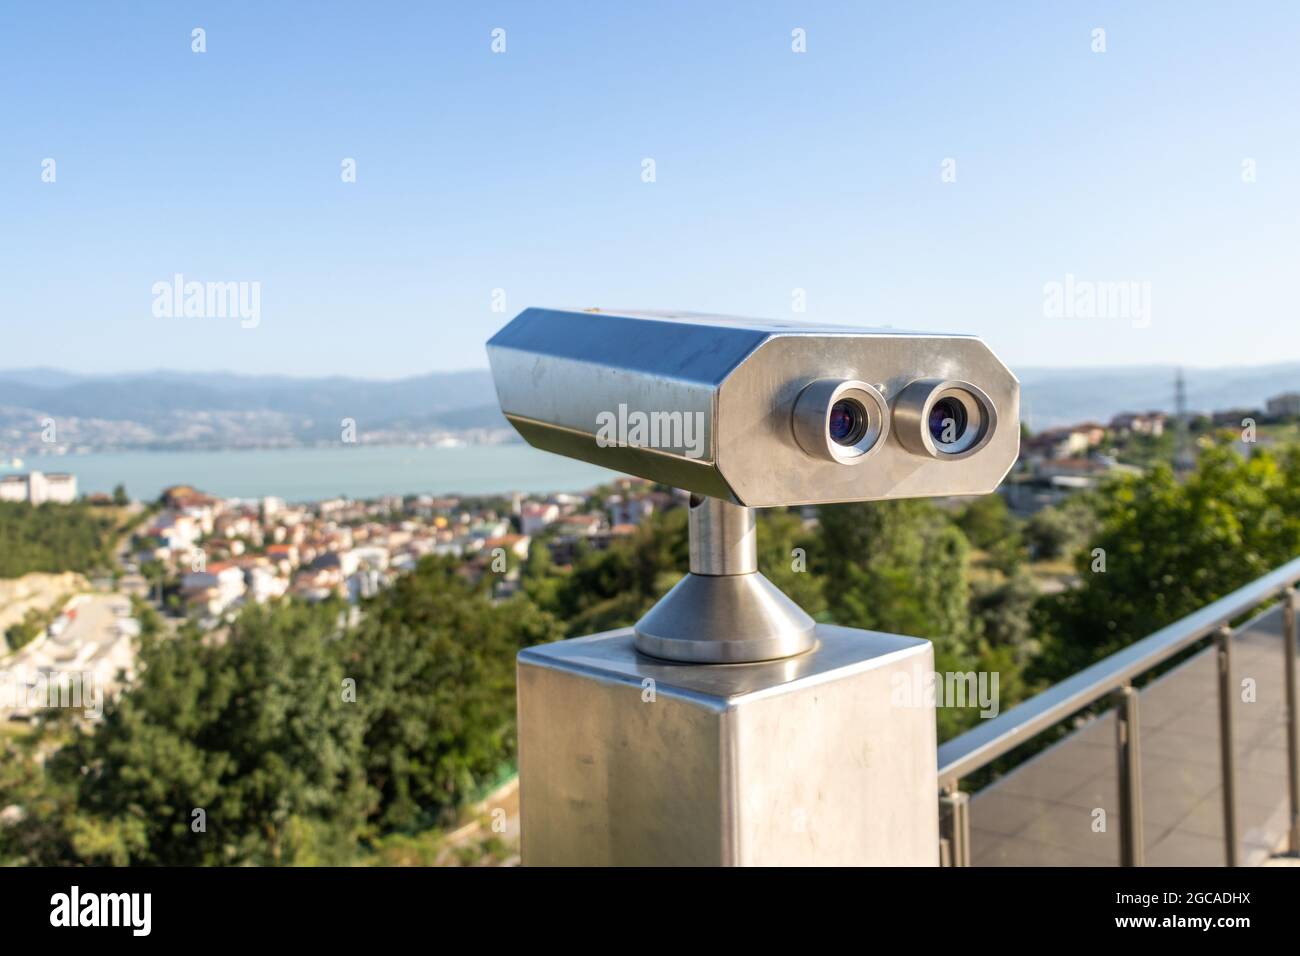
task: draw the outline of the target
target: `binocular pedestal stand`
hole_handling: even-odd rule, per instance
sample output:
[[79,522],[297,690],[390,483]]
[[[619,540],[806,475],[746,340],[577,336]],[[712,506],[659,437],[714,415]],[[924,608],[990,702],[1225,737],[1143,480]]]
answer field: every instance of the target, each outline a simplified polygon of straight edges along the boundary
[[525,649],[517,658],[522,859],[526,865],[938,865],[937,759],[934,702],[925,693],[933,667],[932,647],[923,639],[818,624],[758,571],[754,510],[710,498],[693,497],[690,518],[690,572],[632,628]]
[[815,621],[758,571],[755,510],[712,498],[692,495],[689,516],[690,572],[635,625],[636,649],[659,659],[696,663],[739,663],[786,658],[811,650],[815,641]]

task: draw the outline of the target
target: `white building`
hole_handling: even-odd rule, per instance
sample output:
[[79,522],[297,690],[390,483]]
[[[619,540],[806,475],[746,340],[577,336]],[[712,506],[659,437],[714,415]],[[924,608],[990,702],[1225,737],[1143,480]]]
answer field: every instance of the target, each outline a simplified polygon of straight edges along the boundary
[[39,504],[48,501],[65,504],[74,502],[77,497],[77,484],[75,476],[67,473],[51,473],[43,475],[39,472],[32,472],[29,476],[29,496],[33,504]]
[[186,552],[196,546],[203,532],[200,524],[190,515],[166,511],[156,518],[147,532],[149,536],[158,538],[169,551]]
[[237,565],[218,563],[210,566],[207,570],[183,575],[181,582],[181,590],[188,606],[217,616],[244,596],[246,590],[243,572]]
[[522,533],[526,535],[535,535],[545,530],[546,527],[558,520],[560,513],[559,507],[553,503],[539,503],[529,502],[523,506],[520,512]]
[[283,595],[288,587],[288,579],[277,575],[271,568],[255,566],[248,569],[246,573],[247,591],[248,598],[256,603],[261,604],[269,600]]
[[1168,418],[1163,412],[1150,412],[1148,413],[1125,413],[1114,417],[1109,426],[1112,431],[1122,434],[1143,434],[1158,438],[1162,435]]
[[194,522],[204,535],[213,534],[215,514],[214,510],[210,505],[204,504],[189,505],[184,508],[183,514]]
[[0,478],[0,501],[22,502],[27,500],[27,477],[23,475],[7,475]]
[[646,497],[628,499],[618,495],[609,497],[608,504],[611,526],[620,525],[638,525],[654,512],[654,502]]
[[531,540],[529,535],[519,535],[510,534],[489,539],[484,542],[482,547],[491,551],[500,548],[513,554],[518,558],[524,561],[528,557]]
[[390,553],[386,548],[377,546],[354,547],[345,557],[350,559],[345,566],[345,573],[350,574],[363,567],[381,571],[387,570],[390,559]]
[[34,471],[24,475],[10,475],[0,478],[0,501],[18,501],[38,505],[48,501],[58,503],[73,503],[77,497],[77,482],[75,476],[67,473],[45,473]]

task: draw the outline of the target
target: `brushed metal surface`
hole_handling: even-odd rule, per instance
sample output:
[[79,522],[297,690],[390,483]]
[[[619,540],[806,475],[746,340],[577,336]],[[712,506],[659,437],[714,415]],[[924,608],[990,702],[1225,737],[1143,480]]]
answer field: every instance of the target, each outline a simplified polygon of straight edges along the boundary
[[938,859],[934,707],[899,705],[894,701],[897,682],[917,680],[934,668],[931,645],[920,639],[822,625],[815,650],[786,660],[740,665],[682,665],[653,660],[635,652],[631,629],[530,648],[519,654],[519,752],[523,862],[528,865],[937,865]]
[[692,573],[707,575],[731,575],[752,573],[758,570],[756,519],[754,511],[721,499],[703,496],[693,496],[689,506],[689,568]]
[[[1019,383],[979,338],[675,313],[597,312],[527,309],[490,339],[487,348],[502,411],[525,439],[535,447],[748,506],[758,507],[922,496],[983,494],[993,491],[1015,461],[1019,446]],[[985,445],[968,457],[917,455],[898,440],[896,423],[867,460],[855,465],[812,458],[793,435],[796,398],[810,384],[822,379],[858,380],[876,387],[891,406],[905,386],[920,379],[967,381],[981,388],[997,411],[997,424]],[[601,418],[621,408],[688,417],[699,426],[690,443],[684,434],[670,433],[654,447],[603,445],[597,439]]]
[[634,628],[637,648],[648,655],[672,661],[725,664],[771,660],[803,653],[815,644],[815,621],[761,573],[726,575],[687,574],[637,622]]

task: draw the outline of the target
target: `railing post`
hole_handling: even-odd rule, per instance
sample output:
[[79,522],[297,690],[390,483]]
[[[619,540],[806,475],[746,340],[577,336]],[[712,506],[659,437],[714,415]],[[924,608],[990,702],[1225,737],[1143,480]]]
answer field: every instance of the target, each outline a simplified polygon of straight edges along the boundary
[[1114,693],[1116,704],[1116,732],[1120,810],[1120,865],[1128,867],[1144,866],[1143,815],[1138,714],[1138,692],[1129,684],[1117,689]]
[[970,867],[970,838],[969,795],[957,789],[956,784],[952,784],[940,795],[940,806],[948,811],[940,817],[944,821],[942,837],[947,846],[947,859],[940,862],[944,865],[958,867]]
[[1293,854],[1300,854],[1300,708],[1297,703],[1297,615],[1295,602],[1296,592],[1294,586],[1288,586],[1284,592],[1284,661],[1286,704],[1288,787],[1290,804],[1289,851]]
[[1225,625],[1216,632],[1215,640],[1217,647],[1221,766],[1222,776],[1222,800],[1225,846],[1225,866],[1232,867],[1237,866],[1237,854],[1233,728],[1232,712],[1233,708],[1233,695],[1231,665],[1231,628]]

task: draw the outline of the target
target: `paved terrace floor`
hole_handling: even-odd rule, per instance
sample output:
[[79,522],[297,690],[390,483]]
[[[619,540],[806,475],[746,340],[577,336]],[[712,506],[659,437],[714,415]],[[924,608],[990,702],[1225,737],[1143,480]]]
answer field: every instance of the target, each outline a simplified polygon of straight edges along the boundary
[[[1114,866],[1119,862],[1119,807],[1114,713],[1108,712],[971,797],[972,866],[1079,865]],[[1226,858],[1222,813],[1216,660],[1212,646],[1141,690],[1138,721],[1143,795],[1145,863],[1150,866],[1223,865]],[[1238,844],[1238,865],[1261,865],[1285,839],[1287,814],[1285,700],[1280,608],[1270,611],[1234,637],[1232,648]],[[1254,703],[1241,700],[1243,679],[1256,681]],[[1105,832],[1094,831],[1095,809],[1106,811]]]

